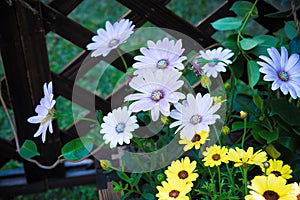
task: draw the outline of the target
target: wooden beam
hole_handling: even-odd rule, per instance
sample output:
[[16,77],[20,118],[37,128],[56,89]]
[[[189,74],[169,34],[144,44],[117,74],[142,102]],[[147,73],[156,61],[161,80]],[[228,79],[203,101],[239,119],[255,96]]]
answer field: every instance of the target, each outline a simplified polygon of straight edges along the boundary
[[[186,47],[193,49],[193,47],[197,49],[199,44],[206,47],[217,42],[209,36],[204,33],[203,31],[198,29],[194,26],[177,15],[173,12],[167,8],[163,6],[158,2],[153,0],[141,0],[137,1],[133,0],[116,0],[121,3],[138,14],[145,17],[145,18],[158,27],[165,28],[177,31],[181,34],[184,34],[194,39],[186,41]],[[171,32],[172,35],[178,35],[174,32]]]
[[[34,140],[37,145],[41,156],[36,159],[43,164],[52,164],[58,157],[61,144],[55,123],[54,124],[55,132],[48,138],[46,143],[42,145],[41,138],[32,138],[38,127],[39,126],[30,124],[25,120],[29,117],[35,115],[34,110],[36,105],[39,104],[40,99],[43,95],[42,87],[44,82],[50,81],[50,73],[48,61],[44,30],[40,7],[40,3],[37,1],[21,1],[12,0],[10,5],[5,1],[1,1],[0,12],[1,14],[0,25],[5,28],[1,29],[1,51],[4,68],[9,94],[13,108],[18,137],[21,145],[27,139]],[[51,172],[45,171],[30,163],[24,162],[25,171],[27,175],[27,181],[30,182],[42,180],[47,177],[58,176],[64,176],[63,166],[59,166]]]
[[74,10],[79,4],[83,2],[83,0],[70,0],[66,1],[58,0],[54,0],[52,1],[48,4],[48,5],[53,8],[55,9],[61,13],[67,16],[70,12]]

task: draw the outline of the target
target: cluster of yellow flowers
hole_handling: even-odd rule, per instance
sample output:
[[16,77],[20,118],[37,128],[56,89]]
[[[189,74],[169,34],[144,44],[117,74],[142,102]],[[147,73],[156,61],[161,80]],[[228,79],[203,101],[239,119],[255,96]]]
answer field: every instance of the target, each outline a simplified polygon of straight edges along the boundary
[[[250,190],[249,194],[245,196],[245,200],[255,200],[259,199],[266,200],[300,200],[300,187],[297,183],[287,184],[287,179],[293,178],[291,177],[292,170],[290,166],[286,164],[284,165],[282,160],[271,159],[267,161],[267,152],[260,150],[254,152],[254,148],[250,147],[246,150],[237,147],[229,149],[218,145],[207,147],[203,154],[204,158],[201,160],[204,162],[204,166],[209,167],[219,166],[223,163],[228,164],[230,160],[234,163],[234,167],[241,167],[248,170],[251,165],[256,165],[260,166],[263,175],[255,176],[250,185],[247,186]],[[161,183],[162,186],[157,186],[158,193],[156,195],[159,200],[167,199],[188,200],[191,198],[187,194],[192,190],[193,184],[199,176],[196,169],[197,163],[196,161],[190,161],[189,157],[185,157],[180,160],[173,161],[169,167],[165,170],[166,180]],[[186,144],[185,149],[186,151],[194,147],[199,150],[201,144],[203,144],[208,135],[207,131],[205,132],[195,134],[195,142],[191,143],[186,143],[181,139],[181,144]]]
[[171,199],[182,200],[187,200],[191,199],[186,195],[192,190],[193,185],[193,181],[197,179],[199,175],[197,173],[196,168],[197,162],[195,161],[190,162],[190,161],[189,157],[185,157],[180,160],[173,161],[166,171],[165,172],[167,179],[161,183],[163,185],[161,186],[157,186],[157,190],[160,191],[155,195],[161,200]]

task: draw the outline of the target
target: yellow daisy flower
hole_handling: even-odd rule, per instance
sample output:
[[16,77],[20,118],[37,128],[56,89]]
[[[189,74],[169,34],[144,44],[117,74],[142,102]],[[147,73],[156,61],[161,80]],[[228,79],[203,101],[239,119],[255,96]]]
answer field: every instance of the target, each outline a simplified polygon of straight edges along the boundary
[[253,147],[249,147],[246,151],[237,147],[235,149],[229,149],[228,156],[229,160],[235,162],[234,166],[237,167],[241,166],[246,168],[247,167],[254,164],[256,165],[260,165],[267,160],[267,155],[265,151],[260,150],[255,153],[252,152],[254,151]]
[[262,171],[266,173],[266,175],[273,174],[277,177],[280,176],[285,179],[289,179],[293,177],[291,176],[292,170],[290,166],[286,164],[284,166],[282,160],[270,159],[268,162],[269,165],[268,168],[266,168],[263,166],[261,166]]
[[299,184],[295,182],[294,181],[293,185],[296,191],[297,191],[296,196],[297,200],[300,200],[300,182]]
[[179,180],[177,181],[172,181],[168,182],[164,181],[162,183],[161,182],[162,186],[157,186],[158,194],[157,192],[156,197],[158,197],[158,200],[174,200],[172,199],[181,200],[189,200],[189,197],[185,195],[190,192],[192,188],[192,184],[188,184],[184,181],[183,180]]
[[293,184],[285,184],[287,183],[286,179],[284,179],[281,177],[277,177],[273,174],[268,175],[270,176],[257,176],[251,181],[251,185],[247,186],[251,190],[249,195],[245,196],[245,200],[297,200],[297,191]]
[[195,172],[197,162],[196,161],[190,162],[190,161],[189,157],[185,157],[184,159],[181,159],[181,161],[177,160],[172,162],[172,163],[165,172],[165,173],[169,182],[172,178],[172,181],[183,180],[187,183],[192,183],[192,181],[195,181],[199,175],[196,173],[192,173]]
[[222,147],[217,145],[214,145],[210,147],[207,147],[205,152],[203,152],[204,157],[203,161],[205,162],[204,165],[207,166],[214,167],[212,166],[217,166],[221,165],[222,162],[227,163],[228,163],[228,158],[227,154],[228,150],[226,147]]
[[209,132],[207,131],[202,131],[200,132],[195,132],[195,134],[193,138],[191,139],[193,140],[189,140],[185,137],[179,141],[179,144],[185,144],[184,149],[184,151],[187,151],[193,148],[194,146],[196,150],[197,149],[200,149],[201,145],[204,144],[207,139],[209,135]]

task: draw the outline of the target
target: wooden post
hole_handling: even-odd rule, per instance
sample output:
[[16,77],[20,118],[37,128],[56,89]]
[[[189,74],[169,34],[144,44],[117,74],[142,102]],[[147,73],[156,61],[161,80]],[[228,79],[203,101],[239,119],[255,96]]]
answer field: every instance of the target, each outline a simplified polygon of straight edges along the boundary
[[[41,138],[33,138],[34,133],[37,131],[39,125],[28,124],[27,119],[35,114],[34,110],[43,96],[43,91],[42,87],[45,82],[49,82],[51,77],[46,46],[45,33],[39,1],[29,0],[9,0],[0,2],[0,26],[2,27],[0,31],[0,40],[1,52],[4,68],[7,84],[13,110],[18,137],[21,146],[26,139],[33,140],[37,145],[41,156],[34,158],[44,165],[52,165],[60,154],[61,142],[56,122],[54,122],[54,133],[51,135],[47,134],[47,139],[45,144],[41,143]],[[64,167],[61,165],[52,170],[43,170],[34,164],[24,161],[24,167],[28,183],[29,182],[41,181],[47,178],[60,177],[64,177]]]

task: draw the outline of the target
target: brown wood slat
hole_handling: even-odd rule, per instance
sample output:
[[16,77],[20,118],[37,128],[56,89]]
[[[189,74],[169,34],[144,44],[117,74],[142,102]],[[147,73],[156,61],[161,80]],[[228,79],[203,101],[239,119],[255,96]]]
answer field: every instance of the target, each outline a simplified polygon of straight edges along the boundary
[[[178,16],[170,10],[165,7],[162,7],[157,1],[151,0],[141,0],[137,1],[131,0],[116,0],[121,3],[130,9],[149,20],[150,22],[159,27],[171,29],[187,35],[192,38],[204,47],[206,47],[217,42],[206,35],[203,31],[198,29],[188,22]],[[194,47],[198,48],[198,44],[196,44],[192,41],[186,41],[186,45],[190,47],[190,48]]]
[[[77,104],[89,110],[93,111],[98,110],[102,110],[103,113],[108,113],[110,110],[110,102],[106,101],[98,96],[86,90],[79,86],[73,84],[75,83],[73,82],[65,79],[57,74],[53,73],[52,74],[52,78],[56,86],[56,95],[60,95]],[[74,90],[78,91],[76,92],[77,96],[76,97],[75,95],[73,99],[73,90]]]
[[[31,6],[26,2],[13,0],[11,6],[5,1],[1,1],[0,11],[1,19],[1,26],[6,28],[1,29],[1,49],[6,49],[1,51],[5,74],[12,105],[14,109],[14,115],[17,129],[17,133],[21,144],[27,139],[34,140],[38,146],[41,156],[37,158],[42,164],[52,164],[59,154],[60,145],[59,135],[55,132],[48,140],[45,144],[41,144],[41,138],[33,138],[33,134],[37,131],[38,125],[32,125],[25,120],[34,114],[34,110],[43,94],[42,87],[43,83],[50,80],[50,76],[43,24],[38,1],[31,2]],[[24,162],[24,166],[27,176],[29,182],[42,180],[47,176],[51,177],[57,175],[63,178],[64,170],[60,166],[50,172],[43,170],[28,162]]]
[[16,151],[15,144],[14,144],[11,142],[2,138],[0,138],[0,150],[1,154],[0,161],[0,168],[6,164],[10,159],[16,159],[20,160],[20,156],[19,155]]
[[79,4],[83,2],[83,0],[70,0],[66,1],[58,0],[54,0],[48,4],[51,7],[55,9],[61,13],[65,15],[67,15],[75,9]]

